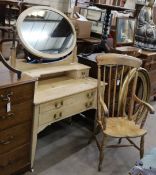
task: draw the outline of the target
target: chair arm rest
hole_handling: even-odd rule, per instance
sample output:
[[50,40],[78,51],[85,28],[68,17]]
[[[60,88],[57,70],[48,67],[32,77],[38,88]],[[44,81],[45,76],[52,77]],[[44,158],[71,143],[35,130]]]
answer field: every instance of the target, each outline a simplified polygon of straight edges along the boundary
[[150,114],[154,114],[155,113],[155,109],[148,103],[140,99],[135,95],[134,96],[135,101],[145,106],[146,108],[147,106],[147,108],[150,112]]
[[105,115],[108,115],[109,113],[109,111],[106,105],[102,99],[101,95],[100,97],[100,103],[103,108]]

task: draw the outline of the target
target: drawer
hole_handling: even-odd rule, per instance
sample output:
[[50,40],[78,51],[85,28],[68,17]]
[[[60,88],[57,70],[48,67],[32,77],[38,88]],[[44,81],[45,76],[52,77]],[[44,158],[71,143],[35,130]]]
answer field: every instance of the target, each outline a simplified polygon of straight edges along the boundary
[[149,63],[146,64],[142,67],[144,68],[148,71],[152,70],[151,69],[151,63],[147,64]]
[[27,144],[25,145],[5,154],[0,155],[0,175],[8,175],[12,174],[28,165],[29,163],[30,165],[30,144]]
[[80,70],[68,72],[67,75],[68,76],[75,79],[83,79],[89,76],[89,69],[83,69],[85,70]]
[[156,59],[151,57],[150,59],[144,59],[143,62],[143,67],[149,71],[155,70],[156,68]]
[[8,102],[8,97],[9,97],[12,104],[18,104],[28,100],[33,99],[34,93],[34,83],[28,83],[30,84],[25,84],[13,87],[2,89],[0,89],[0,108],[1,108],[5,107]]
[[29,142],[30,142],[31,136],[31,131],[32,125],[31,127],[31,122],[26,122],[28,123],[21,124],[16,126],[9,129],[4,130],[0,132],[0,154],[7,152],[16,148],[19,146],[20,146]]
[[[73,96],[67,97],[64,99],[63,100],[63,105],[58,109],[56,109],[53,105],[53,107],[49,105],[49,103],[48,102],[49,109],[45,107],[44,109],[42,104],[41,106],[41,110],[39,116],[39,126],[49,123],[53,123],[55,122],[63,119],[76,114],[87,110],[92,108],[96,108],[96,92],[93,90],[91,91],[79,94]],[[55,102],[51,102],[51,104],[55,104]],[[48,110],[45,110],[46,109]]]
[[22,123],[26,122],[24,121],[32,120],[33,116],[33,103],[30,99],[30,101],[26,101],[26,102],[11,106],[11,112],[7,113],[6,114],[6,110],[5,108],[7,107],[0,109],[0,131],[4,129],[9,128],[15,125]]
[[149,70],[155,70],[156,68],[156,60],[154,58],[151,63],[151,69]]
[[63,106],[68,106],[74,103],[85,101],[92,99],[94,99],[96,94],[96,90],[92,89],[94,90],[87,91],[79,94],[77,94],[70,96],[64,98],[49,102],[45,103],[40,105],[40,113],[41,113],[55,109],[59,109],[65,107]]
[[155,71],[150,71],[149,74],[150,79],[151,83],[152,84],[156,82],[156,75],[155,77],[156,73],[156,69]]
[[152,84],[151,87],[151,95],[156,95],[156,83],[154,84]]

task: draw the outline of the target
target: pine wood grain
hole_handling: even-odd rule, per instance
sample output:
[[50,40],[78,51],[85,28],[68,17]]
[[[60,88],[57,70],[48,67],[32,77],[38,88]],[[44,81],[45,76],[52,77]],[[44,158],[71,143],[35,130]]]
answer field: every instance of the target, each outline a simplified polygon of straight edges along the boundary
[[123,138],[128,137],[132,137],[130,138],[136,137],[134,138],[139,137],[144,135],[148,132],[144,129],[140,129],[139,125],[136,125],[134,121],[130,121],[127,119],[123,117],[117,117],[119,118],[112,117],[111,118],[107,118],[106,121],[107,122],[106,129],[105,128],[104,133],[112,137],[116,137],[118,138],[125,137]]

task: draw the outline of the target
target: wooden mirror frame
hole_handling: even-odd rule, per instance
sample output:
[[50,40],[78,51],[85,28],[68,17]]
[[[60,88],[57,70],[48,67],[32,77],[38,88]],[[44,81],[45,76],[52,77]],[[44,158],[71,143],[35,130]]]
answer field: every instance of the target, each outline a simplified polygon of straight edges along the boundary
[[[136,19],[135,18],[123,17],[117,17],[116,22],[115,36],[114,47],[121,46],[130,46],[134,45],[135,36],[136,24]],[[118,27],[119,20],[131,20],[135,22],[134,29],[133,41],[131,42],[119,42],[117,41],[118,35],[117,37],[118,33],[118,29],[119,25]]]
[[[55,59],[55,60],[66,56],[73,51],[76,45],[76,33],[75,29],[73,25],[66,15],[61,12],[60,11],[55,9],[51,7],[45,6],[35,6],[30,8],[29,8],[21,13],[19,17],[18,18],[16,26],[17,26],[17,31],[20,39],[22,43],[22,44],[27,51],[31,53],[31,54],[40,58],[51,59],[51,60]],[[35,10],[47,10],[55,12],[59,14],[67,20],[67,21],[70,25],[74,36],[73,35],[74,40],[72,45],[69,49],[62,53],[56,54],[49,54],[41,52],[31,47],[32,46],[28,44],[23,37],[21,29],[22,24],[27,15],[32,13]]]

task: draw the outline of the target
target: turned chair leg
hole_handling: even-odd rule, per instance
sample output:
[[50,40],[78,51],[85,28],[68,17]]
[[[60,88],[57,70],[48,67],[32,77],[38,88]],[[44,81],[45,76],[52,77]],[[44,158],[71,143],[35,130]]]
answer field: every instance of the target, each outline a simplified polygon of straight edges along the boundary
[[99,158],[99,162],[98,169],[99,173],[101,170],[104,157],[104,150],[106,142],[106,135],[103,134],[102,142],[101,143],[100,148],[99,152],[100,150]]
[[97,131],[99,127],[97,123],[97,112],[96,110],[94,122],[94,126],[92,134],[88,141],[88,144],[91,144],[97,133]]
[[121,144],[122,140],[122,138],[119,138],[118,143],[119,144]]
[[144,136],[142,136],[140,142],[140,159],[142,159],[144,155]]
[[91,144],[93,140],[96,136],[98,128],[99,128],[98,125],[95,124],[93,132],[91,136],[88,141],[88,144]]

